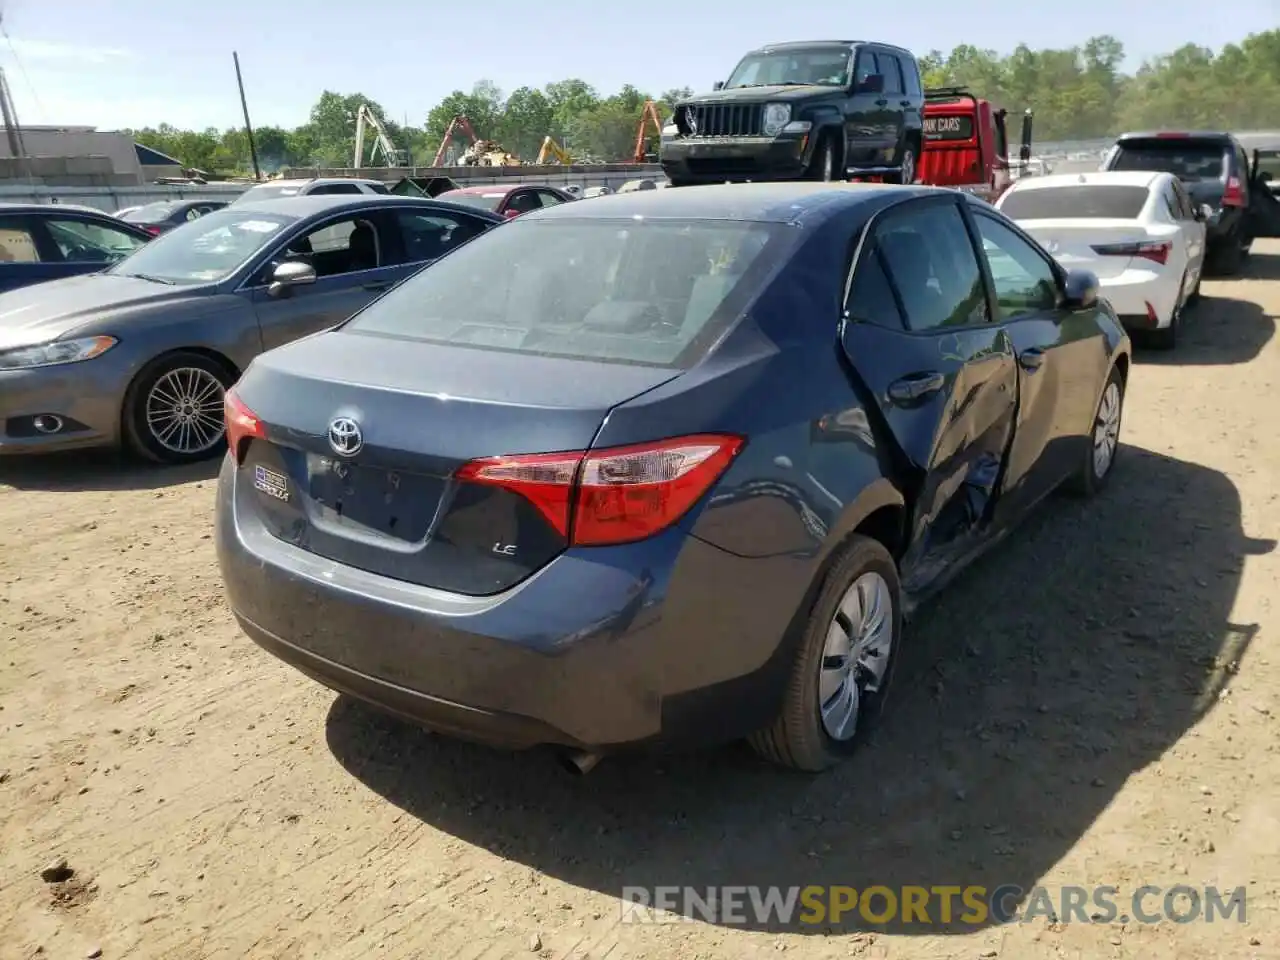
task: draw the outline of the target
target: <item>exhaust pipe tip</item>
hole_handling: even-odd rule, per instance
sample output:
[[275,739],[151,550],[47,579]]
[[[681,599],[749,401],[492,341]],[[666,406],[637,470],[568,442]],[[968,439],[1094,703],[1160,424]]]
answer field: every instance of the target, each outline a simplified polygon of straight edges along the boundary
[[32,424],[36,431],[42,434],[53,434],[58,432],[64,427],[64,421],[60,417],[50,414],[42,414],[33,418]]
[[571,751],[560,755],[561,762],[567,771],[576,776],[586,776],[601,760],[601,754],[584,751]]

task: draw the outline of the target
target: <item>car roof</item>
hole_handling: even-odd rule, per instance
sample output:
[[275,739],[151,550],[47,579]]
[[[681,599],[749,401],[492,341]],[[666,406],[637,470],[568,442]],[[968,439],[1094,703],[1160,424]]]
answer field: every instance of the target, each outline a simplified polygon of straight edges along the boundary
[[521,187],[538,186],[534,184],[518,183],[514,184],[498,184],[478,185],[461,187],[443,192],[441,196],[452,194],[485,195],[505,195]]
[[425,209],[448,210],[503,222],[501,218],[482,210],[460,204],[453,204],[436,199],[377,194],[359,195],[323,194],[271,198],[257,201],[246,201],[223,209],[237,213],[244,211],[254,211],[299,219],[334,212],[382,207],[417,207]]
[[1154,131],[1125,132],[1116,139],[1117,144],[1133,140],[1152,140],[1156,139],[1173,141],[1186,140],[1194,140],[1220,142],[1224,144],[1235,142],[1235,137],[1230,133],[1225,131],[1197,130],[1160,130]]
[[1131,186],[1149,188],[1159,181],[1166,179],[1176,179],[1171,173],[1156,171],[1096,171],[1089,172],[1054,174],[1026,178],[1016,181],[1014,185],[1019,191],[1069,186],[1102,185]]
[[644,218],[711,220],[745,220],[761,222],[794,223],[823,221],[836,213],[865,205],[871,211],[911,196],[954,195],[954,191],[934,187],[855,183],[790,182],[687,186],[671,189],[615,193],[593,198],[590,204],[562,204],[524,214],[521,220]]
[[0,205],[0,210],[9,213],[35,213],[67,211],[95,214],[113,220],[113,215],[98,208],[86,205],[61,203],[56,204],[28,202],[16,202],[2,201]]
[[851,48],[855,46],[870,44],[896,51],[907,53],[906,49],[883,41],[873,40],[828,39],[824,40],[804,40],[769,43],[763,45],[749,52],[758,53],[792,49],[796,50],[820,47],[840,47]]
[[258,187],[282,187],[342,183],[379,184],[383,182],[370,178],[346,177],[313,177],[309,178],[295,178],[268,180],[250,185],[249,190]]

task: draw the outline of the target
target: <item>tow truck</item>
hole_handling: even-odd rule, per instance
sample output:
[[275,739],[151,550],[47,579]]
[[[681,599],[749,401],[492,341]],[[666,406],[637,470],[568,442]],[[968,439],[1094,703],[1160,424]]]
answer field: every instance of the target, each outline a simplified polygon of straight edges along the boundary
[[[964,85],[926,89],[923,128],[924,141],[918,171],[918,182],[925,184],[949,187],[973,193],[992,203],[1014,182],[1006,126],[1007,110],[994,108],[988,100],[976,97]],[[1028,109],[1023,113],[1019,159],[1024,166],[1031,156],[1033,113]]]

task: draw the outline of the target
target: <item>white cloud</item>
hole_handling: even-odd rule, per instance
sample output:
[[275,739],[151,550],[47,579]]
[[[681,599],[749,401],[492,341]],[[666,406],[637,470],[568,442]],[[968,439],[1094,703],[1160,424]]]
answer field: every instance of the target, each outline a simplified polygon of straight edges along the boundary
[[12,49],[21,60],[33,62],[40,61],[73,61],[98,65],[130,59],[133,55],[130,51],[122,49],[17,38],[12,38],[10,42]]

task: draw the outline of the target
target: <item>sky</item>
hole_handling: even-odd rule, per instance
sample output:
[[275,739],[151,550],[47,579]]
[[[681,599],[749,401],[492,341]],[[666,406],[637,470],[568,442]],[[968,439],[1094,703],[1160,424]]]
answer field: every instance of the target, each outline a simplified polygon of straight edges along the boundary
[[612,13],[607,5],[586,0],[558,0],[553,4],[492,0],[472,6],[445,4],[440,14],[425,0],[380,0],[369,5],[334,0],[276,3],[242,0],[179,4],[153,0],[0,0],[0,54],[21,124],[91,125],[103,130],[170,123],[185,129],[242,125],[232,54],[239,52],[252,123],[290,127],[302,124],[322,90],[365,94],[380,103],[394,120],[420,126],[439,99],[484,78],[506,91],[572,77],[583,78],[606,95],[629,83],[654,94],[677,87],[705,89],[726,76],[744,52],[765,42],[804,39],[875,39],[903,46],[920,54],[965,43],[1006,53],[1023,41],[1034,48],[1068,47],[1107,32],[1124,42],[1129,70],[1190,40],[1214,48],[1280,25],[1280,0],[1232,0],[1229,14],[1206,16],[1205,0],[1070,0],[1070,5],[1032,0],[910,0],[910,16],[876,17],[877,5],[824,0],[778,5],[775,0],[651,0]]

